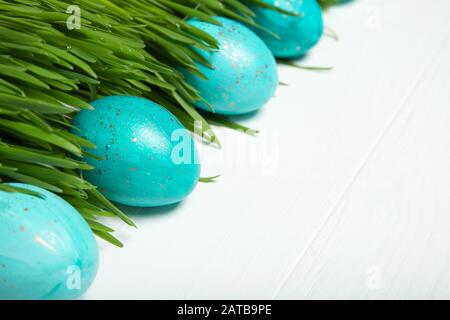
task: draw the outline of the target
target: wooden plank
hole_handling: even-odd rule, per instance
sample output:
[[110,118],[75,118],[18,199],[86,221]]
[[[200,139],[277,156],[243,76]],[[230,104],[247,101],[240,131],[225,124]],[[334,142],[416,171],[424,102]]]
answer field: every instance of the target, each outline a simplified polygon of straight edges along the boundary
[[[291,85],[280,88],[275,99],[259,114],[241,119],[250,126],[263,130],[258,139],[226,131],[222,132],[223,152],[202,147],[203,175],[224,174],[216,184],[200,185],[191,197],[176,208],[155,210],[129,210],[139,225],[138,232],[119,225],[119,234],[127,246],[120,250],[102,245],[102,263],[97,280],[85,298],[289,298],[339,293],[339,289],[331,284],[329,292],[321,270],[339,275],[353,266],[352,261],[342,261],[339,269],[333,269],[326,263],[335,263],[343,249],[337,246],[326,251],[326,257],[316,261],[315,251],[323,249],[322,238],[331,237],[332,223],[344,211],[340,206],[359,178],[372,150],[391,123],[397,123],[399,109],[411,95],[436,56],[449,31],[450,3],[446,0],[435,0],[431,3],[417,0],[359,0],[352,4],[334,9],[327,14],[327,23],[340,34],[340,42],[326,38],[303,63],[311,65],[333,65],[336,69],[328,73],[314,73],[281,66],[281,80]],[[341,230],[351,232],[368,227],[362,221]],[[386,242],[376,250],[388,249],[391,243]],[[362,250],[356,252],[365,258]],[[390,193],[380,193],[388,198]],[[364,242],[364,234],[358,234]],[[431,270],[430,277],[437,275]],[[338,238],[344,244],[346,240]]]
[[428,299],[433,298],[448,299],[450,295],[450,278],[448,271],[450,264],[450,197],[450,137],[447,132],[450,125],[450,90],[448,79],[450,72],[450,28],[446,27],[447,35],[443,46],[434,46],[432,51],[435,55],[414,89],[410,92],[362,165],[355,179],[329,214],[329,218],[303,254],[298,258],[295,271],[286,278],[276,295],[277,298],[353,298]]

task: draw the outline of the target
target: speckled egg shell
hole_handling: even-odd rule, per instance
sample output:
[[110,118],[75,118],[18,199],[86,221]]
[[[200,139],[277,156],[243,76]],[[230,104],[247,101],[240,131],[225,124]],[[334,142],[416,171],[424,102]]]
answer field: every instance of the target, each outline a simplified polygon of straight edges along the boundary
[[74,119],[73,124],[80,130],[73,132],[94,143],[98,149],[88,151],[104,160],[97,160],[86,157],[88,163],[95,166],[95,170],[84,172],[85,178],[98,187],[108,199],[128,206],[147,207],[162,206],[176,203],[182,200],[191,193],[199,180],[200,168],[197,150],[190,134],[172,114],[164,108],[153,102],[144,98],[125,96],[110,96],[92,102],[95,111],[83,110]]
[[188,72],[184,72],[187,81],[197,89],[210,106],[201,102],[197,103],[198,108],[224,115],[235,115],[248,113],[258,110],[272,98],[278,85],[278,73],[275,59],[270,51],[261,39],[252,31],[240,23],[221,17],[215,17],[223,26],[219,26],[192,19],[187,22],[217,39],[220,47],[219,51],[209,52],[201,50],[196,51],[210,62],[214,69],[199,64],[200,71],[206,76],[208,80],[203,79]]
[[25,299],[29,300],[48,299],[74,299],[79,297],[88,289],[95,277],[98,266],[98,249],[93,234],[87,224],[76,210],[59,196],[37,187],[23,184],[9,184],[14,186],[38,192],[42,197],[38,197],[17,193],[11,193],[0,191],[0,299]]
[[301,57],[317,44],[321,37],[324,29],[322,12],[320,7],[316,0],[262,0],[265,2],[278,8],[291,12],[297,13],[297,16],[288,15],[272,10],[262,8],[258,6],[250,6],[256,13],[255,22],[278,35],[281,39],[278,39],[268,32],[260,29],[254,29],[257,34],[262,38],[277,58],[297,58]]

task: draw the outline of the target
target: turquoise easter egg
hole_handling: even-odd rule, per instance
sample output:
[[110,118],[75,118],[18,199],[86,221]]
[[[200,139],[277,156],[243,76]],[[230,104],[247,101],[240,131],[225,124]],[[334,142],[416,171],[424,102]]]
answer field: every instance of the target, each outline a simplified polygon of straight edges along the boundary
[[201,102],[197,103],[198,108],[224,115],[235,115],[248,113],[258,110],[272,98],[278,85],[278,74],[276,62],[270,51],[261,39],[252,31],[240,23],[221,17],[214,17],[223,25],[219,26],[193,19],[189,20],[189,24],[207,33],[217,39],[220,49],[211,53],[196,48],[198,53],[212,65],[214,69],[198,64],[200,71],[206,76],[207,80],[201,78],[188,72],[184,72],[185,78],[193,87],[197,89],[210,106]]
[[15,183],[10,185],[39,193],[41,197],[32,196],[21,193],[12,193],[0,191],[0,300],[7,299],[45,300],[50,299],[74,299],[80,297],[89,287],[93,281],[97,272],[98,264],[98,250],[95,238],[87,224],[77,211],[63,199],[56,195],[43,189],[29,185]]
[[261,37],[271,50],[275,57],[280,58],[297,58],[301,57],[317,44],[321,37],[324,29],[322,13],[320,6],[316,0],[263,0],[263,2],[289,12],[295,13],[297,15],[289,15],[273,10],[254,5],[250,5],[256,15],[255,22],[279,36],[279,39],[270,33],[260,29],[254,28],[255,32]]
[[191,136],[174,115],[159,105],[149,100],[143,98],[127,96],[110,96],[92,102],[95,111],[84,110],[77,114],[72,123],[80,130],[72,132],[87,139],[96,145],[97,149],[87,150],[102,160],[86,157],[85,161],[94,166],[95,170],[85,172],[83,177],[96,186],[110,200],[129,206],[148,207],[170,205],[181,201],[193,191],[199,179],[200,169],[197,150]]

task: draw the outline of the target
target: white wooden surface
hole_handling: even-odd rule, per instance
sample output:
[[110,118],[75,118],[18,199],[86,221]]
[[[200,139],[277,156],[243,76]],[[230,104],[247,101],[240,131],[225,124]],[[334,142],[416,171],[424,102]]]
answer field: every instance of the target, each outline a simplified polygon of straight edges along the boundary
[[326,14],[326,23],[339,34],[339,42],[326,38],[302,64],[334,67],[333,72],[317,73],[280,66],[281,80],[290,84],[280,88],[275,99],[259,114],[241,119],[245,124],[263,130],[257,138],[219,129],[224,147],[222,151],[202,147],[203,176],[223,174],[216,184],[201,184],[188,200],[176,207],[163,209],[128,209],[140,228],[136,231],[117,224],[118,234],[127,246],[120,250],[101,243],[101,267],[96,281],[85,299],[216,299],[393,298],[450,298],[450,0],[357,0],[353,3],[335,8]]

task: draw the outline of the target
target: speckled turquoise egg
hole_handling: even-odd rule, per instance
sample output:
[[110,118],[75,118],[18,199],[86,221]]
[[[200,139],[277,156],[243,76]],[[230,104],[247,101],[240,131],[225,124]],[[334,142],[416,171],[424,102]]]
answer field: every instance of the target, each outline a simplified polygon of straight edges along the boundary
[[32,196],[21,193],[11,193],[0,191],[0,300],[7,299],[25,299],[29,300],[48,299],[74,299],[80,297],[89,287],[93,281],[97,272],[98,264],[98,249],[93,234],[87,224],[76,210],[64,200],[58,196],[40,188],[24,184],[16,184],[11,185],[40,193],[41,197]]
[[192,25],[206,32],[218,40],[220,49],[213,52],[208,52],[201,50],[197,50],[200,55],[210,62],[214,69],[209,68],[203,65],[199,65],[200,71],[207,77],[207,81],[185,71],[186,80],[197,89],[210,106],[200,102],[196,105],[202,109],[225,115],[235,115],[248,113],[258,110],[272,98],[278,85],[278,73],[275,59],[263,41],[252,31],[240,23],[221,17],[215,18],[223,25],[219,26],[193,19],[187,21]]
[[274,10],[263,8],[259,6],[250,6],[256,13],[255,22],[279,36],[280,40],[269,32],[254,28],[255,32],[262,38],[277,58],[297,58],[301,57],[317,44],[321,37],[324,29],[322,12],[320,7],[316,0],[262,0],[265,2],[278,8],[298,14],[295,16],[281,13]]
[[110,96],[95,101],[91,103],[96,110],[92,111],[86,110],[82,111],[74,118],[73,123],[80,130],[73,132],[94,143],[98,149],[87,151],[103,159],[99,160],[86,157],[86,161],[95,167],[95,170],[84,172],[85,178],[98,187],[108,199],[125,205],[143,207],[163,206],[176,203],[184,199],[194,188],[199,180],[200,168],[197,150],[190,134],[174,116],[164,108],[149,100],[143,98],[127,96]]

